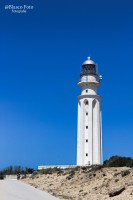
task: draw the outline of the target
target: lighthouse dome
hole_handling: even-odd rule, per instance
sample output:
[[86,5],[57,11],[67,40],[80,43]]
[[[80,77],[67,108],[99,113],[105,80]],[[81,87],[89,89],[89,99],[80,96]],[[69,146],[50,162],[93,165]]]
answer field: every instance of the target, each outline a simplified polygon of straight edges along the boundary
[[93,60],[91,60],[91,57],[87,57],[87,60],[85,61],[84,62],[82,65],[90,65],[88,64],[94,65],[95,64]]

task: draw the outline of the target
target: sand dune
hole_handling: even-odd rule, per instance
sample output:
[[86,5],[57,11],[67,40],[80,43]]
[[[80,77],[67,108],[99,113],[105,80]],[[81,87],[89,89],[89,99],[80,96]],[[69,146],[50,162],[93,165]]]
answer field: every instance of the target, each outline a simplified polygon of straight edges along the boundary
[[91,169],[92,168],[87,168],[81,167],[83,168],[75,168],[63,170],[56,171],[51,174],[50,173],[52,172],[47,172],[50,174],[38,174],[28,178],[22,180],[25,182],[33,186],[42,190],[46,191],[62,200],[66,199],[75,200],[106,200],[110,199],[115,200],[128,200],[132,199],[133,200],[133,168],[121,167],[113,168],[101,168],[99,167]]

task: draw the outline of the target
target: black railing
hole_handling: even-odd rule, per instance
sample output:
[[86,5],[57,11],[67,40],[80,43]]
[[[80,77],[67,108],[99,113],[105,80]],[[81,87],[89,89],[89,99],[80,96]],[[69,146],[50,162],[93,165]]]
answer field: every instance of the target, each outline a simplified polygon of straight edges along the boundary
[[92,65],[88,64],[90,65],[84,65],[82,66],[82,70],[80,74],[80,76],[92,74],[95,75],[97,75],[96,70],[96,65]]

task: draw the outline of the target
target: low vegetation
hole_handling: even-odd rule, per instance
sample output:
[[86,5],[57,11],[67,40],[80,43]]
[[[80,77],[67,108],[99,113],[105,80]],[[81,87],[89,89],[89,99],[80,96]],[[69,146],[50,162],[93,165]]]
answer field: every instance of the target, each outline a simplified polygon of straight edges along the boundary
[[[12,175],[19,174],[19,173],[24,175],[29,174],[33,174],[33,176],[36,175],[36,173],[41,174],[46,174],[44,175],[50,174],[57,173],[58,176],[63,175],[68,175],[67,179],[71,179],[75,174],[77,172],[88,173],[92,172],[91,173],[95,174],[95,172],[105,167],[128,167],[132,168],[133,166],[133,159],[129,157],[125,157],[119,156],[115,155],[117,156],[111,156],[109,160],[105,160],[103,164],[103,165],[86,166],[82,166],[72,167],[64,169],[58,168],[59,167],[49,168],[43,169],[38,172],[37,173],[37,170],[35,174],[33,173],[35,170],[32,168],[23,167],[19,166],[11,166],[7,167],[0,171],[0,179],[4,179],[4,176],[7,175]],[[125,176],[129,174],[129,171],[124,171],[121,175],[121,176]],[[117,176],[117,173],[116,174]]]
[[103,164],[104,167],[133,167],[133,159],[131,157],[127,157],[115,156],[111,156],[109,160],[105,160]]
[[34,171],[34,169],[32,168],[23,167],[19,166],[10,166],[8,167],[7,167],[2,170],[0,170],[0,180],[4,179],[4,176],[7,175],[14,175],[19,174],[19,173],[24,175],[28,174],[32,174]]

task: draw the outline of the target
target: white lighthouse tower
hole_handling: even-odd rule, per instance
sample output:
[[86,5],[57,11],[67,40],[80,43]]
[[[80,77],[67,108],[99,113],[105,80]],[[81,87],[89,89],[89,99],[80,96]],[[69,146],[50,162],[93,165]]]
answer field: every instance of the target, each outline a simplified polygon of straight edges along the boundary
[[78,98],[78,123],[77,144],[77,165],[83,166],[88,165],[98,165],[103,163],[102,158],[102,127],[101,106],[101,97],[97,95],[97,88],[100,84],[101,75],[100,77],[98,74],[98,69],[96,64],[93,62],[89,56],[86,61],[82,64],[82,69],[80,75],[80,81],[78,82],[78,86],[81,87],[81,94]]

